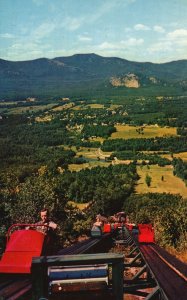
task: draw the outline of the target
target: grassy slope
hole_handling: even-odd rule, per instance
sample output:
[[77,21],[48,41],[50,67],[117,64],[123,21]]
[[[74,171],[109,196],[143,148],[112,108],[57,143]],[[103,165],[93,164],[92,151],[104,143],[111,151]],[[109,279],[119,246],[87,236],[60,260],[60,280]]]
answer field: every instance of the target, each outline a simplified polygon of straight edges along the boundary
[[118,125],[116,126],[117,132],[113,133],[111,137],[111,139],[115,139],[120,138],[124,139],[137,138],[150,138],[167,136],[176,135],[176,128],[170,127],[161,127],[153,125],[148,125],[144,126],[143,133],[144,134],[139,134],[136,130],[141,127],[130,126],[128,125]]
[[[138,166],[137,169],[140,178],[137,184],[136,189],[136,193],[149,193],[147,192],[156,193],[166,193],[179,194],[183,196],[183,197],[187,199],[187,187],[186,187],[184,182],[179,178],[173,175],[173,167],[171,166],[160,167],[157,165],[151,165],[149,169],[147,166]],[[147,187],[145,180],[146,174],[148,174],[152,179],[151,186]],[[161,177],[164,176],[164,180],[162,182]]]

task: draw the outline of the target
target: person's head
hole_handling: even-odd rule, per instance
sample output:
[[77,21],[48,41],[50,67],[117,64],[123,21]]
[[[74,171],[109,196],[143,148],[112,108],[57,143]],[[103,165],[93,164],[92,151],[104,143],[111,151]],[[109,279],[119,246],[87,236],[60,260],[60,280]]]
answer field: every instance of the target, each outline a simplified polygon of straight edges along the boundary
[[49,218],[49,210],[45,208],[41,210],[40,215],[43,222],[46,222]]

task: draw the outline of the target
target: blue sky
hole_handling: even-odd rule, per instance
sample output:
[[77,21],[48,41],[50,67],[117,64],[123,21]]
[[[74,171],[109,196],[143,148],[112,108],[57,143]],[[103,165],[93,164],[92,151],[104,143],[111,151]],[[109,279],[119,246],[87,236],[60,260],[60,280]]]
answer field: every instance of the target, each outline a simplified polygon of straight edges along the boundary
[[187,0],[0,0],[0,58],[14,61],[29,60],[44,57],[50,58],[72,55],[78,53],[95,53],[104,56],[114,56],[123,58],[134,61],[147,61],[159,63],[182,59],[187,59]]

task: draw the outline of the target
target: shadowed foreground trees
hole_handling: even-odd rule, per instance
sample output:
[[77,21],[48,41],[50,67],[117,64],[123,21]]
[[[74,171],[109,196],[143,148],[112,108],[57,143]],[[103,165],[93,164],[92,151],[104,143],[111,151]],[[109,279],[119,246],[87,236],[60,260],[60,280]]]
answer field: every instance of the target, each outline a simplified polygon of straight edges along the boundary
[[163,194],[155,193],[157,194],[147,193],[149,194],[135,195],[131,195],[124,203],[124,210],[130,217],[133,222],[142,223],[153,223],[155,230],[156,242],[163,246],[171,246],[177,248],[178,250],[182,250],[186,249],[186,245],[187,219],[186,217],[187,213],[187,202],[179,195],[175,195],[163,193]]
[[[124,201],[132,192],[135,183],[137,179],[136,166],[132,164],[130,165],[121,165],[105,167],[98,167],[91,169],[86,169],[79,172],[71,172],[67,170],[61,174],[49,168],[41,168],[38,173],[26,178],[24,182],[20,182],[17,177],[12,174],[8,177],[2,178],[2,195],[0,208],[2,217],[0,221],[1,232],[6,232],[9,226],[15,223],[35,223],[39,217],[39,211],[44,207],[48,207],[51,215],[55,222],[59,224],[60,230],[64,238],[70,238],[70,236],[75,236],[86,231],[90,228],[91,220],[99,212],[106,215],[110,215],[121,209]],[[92,202],[90,213],[86,214],[68,204],[69,200],[76,202],[83,203]]]

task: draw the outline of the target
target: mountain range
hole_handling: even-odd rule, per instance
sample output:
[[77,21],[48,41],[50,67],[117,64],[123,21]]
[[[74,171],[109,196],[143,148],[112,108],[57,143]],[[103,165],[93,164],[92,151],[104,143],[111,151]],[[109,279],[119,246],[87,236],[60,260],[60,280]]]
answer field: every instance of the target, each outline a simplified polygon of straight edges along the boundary
[[89,89],[95,89],[123,87],[125,89],[134,89],[148,88],[158,86],[172,86],[181,87],[186,89],[187,83],[187,60],[181,60],[158,64],[147,62],[135,62],[115,57],[104,57],[94,54],[76,54],[68,57],[57,57],[52,59],[44,58],[26,61],[9,61],[0,59],[0,99],[3,97],[38,96],[44,94],[49,96],[73,94],[73,92]]

